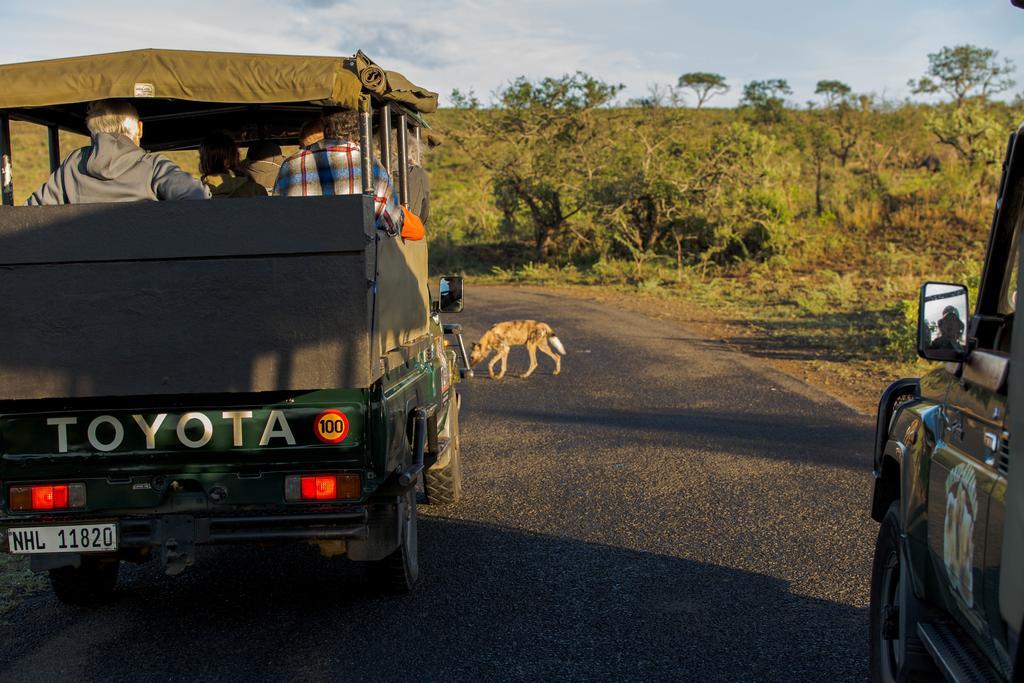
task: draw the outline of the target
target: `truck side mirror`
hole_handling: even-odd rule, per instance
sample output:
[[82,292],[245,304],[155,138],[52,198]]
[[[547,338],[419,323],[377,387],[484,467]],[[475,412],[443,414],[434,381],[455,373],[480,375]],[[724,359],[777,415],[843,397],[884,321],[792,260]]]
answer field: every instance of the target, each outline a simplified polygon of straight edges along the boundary
[[460,276],[448,276],[440,278],[439,289],[439,311],[444,312],[456,313],[463,311],[463,278]]
[[918,324],[918,340],[917,349],[920,357],[930,360],[960,362],[966,359],[968,353],[967,338],[967,324],[968,294],[965,285],[929,282],[922,286],[919,301]]

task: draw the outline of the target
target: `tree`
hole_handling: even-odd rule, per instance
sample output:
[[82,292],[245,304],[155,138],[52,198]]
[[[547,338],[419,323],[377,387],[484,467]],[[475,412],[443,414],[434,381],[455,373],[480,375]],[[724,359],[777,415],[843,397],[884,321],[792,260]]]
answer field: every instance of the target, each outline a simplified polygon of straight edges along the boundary
[[479,107],[480,103],[474,91],[471,89],[465,93],[456,88],[452,92],[450,96],[450,100],[453,108],[458,109],[475,109]]
[[635,106],[647,108],[672,107],[678,107],[683,105],[685,101],[685,96],[681,93],[679,88],[671,85],[663,85],[656,83],[652,83],[647,86],[648,95],[637,98],[631,98],[627,104],[631,106]]
[[940,142],[953,148],[962,159],[973,165],[989,165],[998,162],[1005,140],[1003,133],[1005,124],[988,108],[977,102],[968,102],[959,107],[949,104],[940,107],[929,113],[926,122],[928,128]]
[[690,72],[679,77],[677,85],[680,88],[693,90],[697,98],[696,108],[699,109],[712,97],[726,93],[730,89],[722,75],[708,72]]
[[495,199],[507,230],[513,230],[518,216],[522,216],[532,228],[537,258],[544,261],[549,259],[554,241],[564,232],[571,229],[568,221],[585,207],[590,195],[586,190],[593,165],[589,159],[603,130],[594,117],[594,110],[609,104],[624,86],[608,84],[579,72],[573,75],[531,81],[524,77],[517,78],[496,94],[496,108],[484,111],[473,105],[467,107],[463,126],[449,135],[491,173]]
[[773,248],[775,222],[767,185],[771,169],[773,140],[743,124],[734,124],[708,139],[694,140],[683,128],[666,125],[656,113],[639,121],[625,119],[612,137],[614,148],[609,150],[593,186],[596,212],[620,252],[625,252],[633,260],[635,282],[644,282],[646,265],[670,238],[674,244],[676,266],[680,276],[688,254],[705,265],[765,253]]
[[815,216],[821,216],[824,211],[824,202],[825,184],[828,174],[827,168],[829,157],[834,154],[837,137],[831,125],[828,114],[829,110],[812,112],[805,123],[794,130],[793,141],[795,147],[801,152],[803,157],[810,159],[814,180]]
[[[593,184],[593,194],[598,215],[605,224],[612,241],[627,252],[634,262],[634,281],[643,282],[644,267],[675,222],[689,211],[686,194],[691,187],[686,142],[677,139],[679,128],[671,125],[670,114],[663,110],[654,112],[638,121],[621,121],[612,135],[615,149],[608,149],[601,160],[598,176]],[[681,252],[678,265],[681,270]]]
[[743,96],[740,102],[741,106],[749,106],[754,110],[758,120],[764,123],[778,122],[782,120],[784,108],[784,95],[793,94],[787,81],[782,79],[772,79],[761,81],[753,81],[746,84],[743,91]]
[[821,80],[817,82],[815,93],[817,95],[823,95],[825,98],[825,106],[830,109],[843,101],[850,95],[852,91],[849,85],[837,80]]
[[943,92],[951,96],[958,108],[964,105],[966,100],[975,97],[985,100],[988,96],[1013,88],[1015,81],[1010,77],[1016,68],[1010,59],[998,60],[998,52],[992,49],[966,44],[950,47],[943,47],[939,52],[928,54],[929,66],[926,74],[916,81],[910,80],[908,84],[914,93],[925,94]]

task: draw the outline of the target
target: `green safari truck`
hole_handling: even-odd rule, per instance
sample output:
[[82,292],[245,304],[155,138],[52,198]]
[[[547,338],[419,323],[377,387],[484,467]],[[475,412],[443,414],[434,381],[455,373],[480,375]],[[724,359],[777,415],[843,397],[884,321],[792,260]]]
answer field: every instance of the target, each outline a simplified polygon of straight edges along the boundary
[[375,128],[383,148],[380,157],[407,198],[408,158],[437,96],[374,64],[362,52],[348,59],[146,50],[0,66],[0,191],[0,314],[5,330],[0,337],[0,551],[29,556],[33,570],[49,573],[56,596],[68,603],[94,602],[112,593],[122,562],[157,561],[173,576],[194,563],[197,545],[291,542],[316,544],[324,554],[370,563],[387,588],[408,592],[417,581],[417,491],[421,481],[427,503],[453,504],[461,497],[458,381],[466,366],[458,326],[441,324],[441,314],[461,310],[462,280],[443,277],[436,297],[427,284],[427,243],[390,236],[374,227],[374,197],[369,182],[346,196],[14,207],[10,120],[23,120],[47,127],[52,170],[60,167],[59,130],[84,133],[87,102],[109,98],[128,98],[144,124],[142,147],[150,151],[191,150],[210,130],[227,129],[242,147],[260,140],[295,146],[302,126],[330,106],[358,110],[364,179],[369,179]]
[[870,646],[872,677],[875,681],[937,680],[940,676],[953,681],[1024,681],[1021,633],[1024,625],[1024,324],[1014,313],[1022,298],[1020,241],[1024,223],[1024,125],[1010,138],[977,299],[970,313],[967,288],[957,283],[925,283],[920,292],[917,352],[924,358],[942,363],[923,377],[895,381],[882,395],[877,416],[872,516],[880,525],[875,552],[871,594]]

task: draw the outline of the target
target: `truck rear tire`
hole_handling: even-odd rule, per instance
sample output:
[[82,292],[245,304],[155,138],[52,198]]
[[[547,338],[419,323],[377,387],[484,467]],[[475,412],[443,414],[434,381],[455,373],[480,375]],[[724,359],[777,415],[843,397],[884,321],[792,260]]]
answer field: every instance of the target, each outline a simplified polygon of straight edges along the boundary
[[389,592],[398,594],[411,592],[419,578],[418,555],[417,511],[415,489],[411,489],[401,498],[400,513],[402,517],[400,546],[388,556],[378,562],[377,573],[383,588]]
[[62,567],[50,570],[49,575],[52,588],[59,601],[67,605],[83,606],[100,604],[107,601],[112,597],[119,576],[120,560],[114,559],[83,557],[79,567]]
[[898,500],[890,504],[881,524],[874,556],[871,587],[870,620],[870,664],[871,680],[875,683],[889,683],[906,681],[933,680],[934,669],[917,633],[917,622],[922,610],[921,603],[914,595],[908,579],[900,546],[901,521]]
[[458,415],[459,411],[457,393],[456,398],[449,403],[448,425],[447,429],[449,442],[445,461],[437,463],[424,471],[424,490],[427,504],[435,505],[451,505],[459,502],[462,494],[462,483],[460,457],[460,441]]

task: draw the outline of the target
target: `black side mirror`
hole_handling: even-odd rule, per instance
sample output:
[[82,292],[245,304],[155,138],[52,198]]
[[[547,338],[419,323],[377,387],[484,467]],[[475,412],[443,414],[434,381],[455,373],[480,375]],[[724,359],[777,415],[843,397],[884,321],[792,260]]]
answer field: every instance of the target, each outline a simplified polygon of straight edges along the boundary
[[463,311],[463,278],[460,276],[448,276],[440,278],[439,289],[439,311],[444,312],[454,313]]
[[922,286],[919,301],[918,326],[918,354],[924,359],[953,362],[960,362],[966,359],[968,351],[967,338],[967,324],[968,294],[965,286],[954,284],[929,282]]

